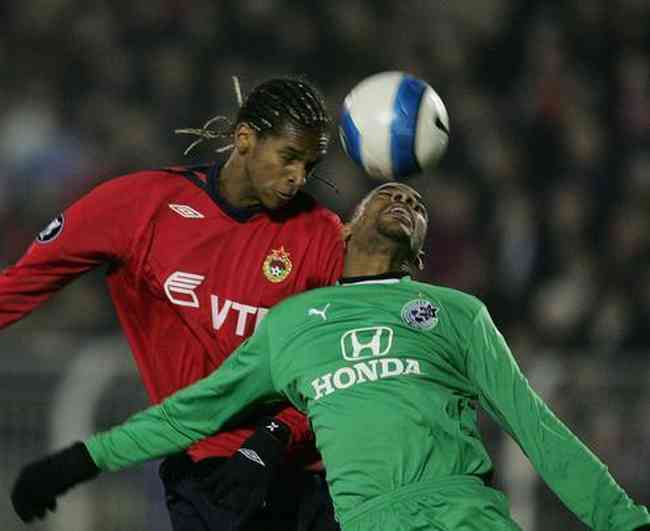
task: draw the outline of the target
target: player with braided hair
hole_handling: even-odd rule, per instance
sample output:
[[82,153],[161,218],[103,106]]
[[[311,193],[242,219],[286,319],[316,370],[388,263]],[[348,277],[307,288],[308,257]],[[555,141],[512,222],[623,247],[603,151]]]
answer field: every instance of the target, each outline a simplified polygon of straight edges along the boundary
[[[234,122],[218,116],[201,128],[177,131],[198,135],[198,141],[230,139],[229,154],[207,165],[142,171],[108,180],[67,208],[42,231],[18,263],[0,273],[0,327],[6,327],[30,313],[75,277],[102,264],[109,264],[107,279],[110,294],[151,402],[156,405],[171,394],[211,373],[254,331],[270,307],[292,294],[333,283],[341,275],[343,251],[340,219],[301,190],[307,178],[328,149],[331,122],[322,96],[308,81],[281,76],[261,83],[244,99],[236,82],[240,107]],[[304,448],[311,448],[313,438],[305,417],[284,402],[243,417],[226,431],[211,436],[163,462],[160,469],[174,531],[336,529],[322,475],[307,471]],[[26,520],[44,516],[41,509],[27,501],[21,517]],[[62,479],[63,473],[39,478],[42,485]],[[71,467],[78,455],[69,454]]]
[[[238,77],[233,76],[234,88],[240,108],[234,123],[226,116],[218,115],[207,121],[202,128],[192,128],[178,129],[174,132],[181,134],[189,134],[199,137],[185,150],[186,155],[196,146],[206,140],[231,138],[236,124],[246,123],[263,136],[273,129],[280,116],[288,115],[295,125],[302,127],[319,127],[329,123],[330,118],[325,108],[322,96],[305,81],[298,78],[280,78],[267,81],[255,88],[248,98],[244,101]],[[210,127],[219,121],[224,122],[227,126],[221,130],[215,130]],[[235,145],[229,144],[215,150],[221,152],[231,149]]]

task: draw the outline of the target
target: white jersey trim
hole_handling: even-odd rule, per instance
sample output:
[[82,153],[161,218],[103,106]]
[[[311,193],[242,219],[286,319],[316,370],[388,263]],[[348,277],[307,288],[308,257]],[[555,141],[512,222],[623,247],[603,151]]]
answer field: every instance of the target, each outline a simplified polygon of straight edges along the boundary
[[392,284],[400,282],[401,278],[392,278],[388,279],[366,280],[354,282],[340,284],[342,287],[359,285],[366,284]]

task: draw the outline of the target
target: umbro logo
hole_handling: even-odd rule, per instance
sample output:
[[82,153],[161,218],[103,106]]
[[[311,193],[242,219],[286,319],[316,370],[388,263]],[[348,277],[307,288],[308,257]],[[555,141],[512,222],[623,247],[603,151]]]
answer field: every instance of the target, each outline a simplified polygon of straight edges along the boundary
[[204,215],[193,208],[187,205],[175,204],[169,204],[170,209],[183,217],[188,218],[204,218]]
[[251,449],[241,447],[243,448],[238,449],[238,452],[245,456],[248,459],[264,467],[266,466],[264,461],[261,458],[258,453]]

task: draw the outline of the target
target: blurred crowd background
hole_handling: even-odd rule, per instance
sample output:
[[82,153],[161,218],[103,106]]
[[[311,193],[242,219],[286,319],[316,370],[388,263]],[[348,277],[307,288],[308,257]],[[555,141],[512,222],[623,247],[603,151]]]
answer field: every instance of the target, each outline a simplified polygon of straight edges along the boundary
[[[441,95],[449,111],[452,136],[447,154],[435,172],[414,178],[412,183],[424,193],[431,215],[426,267],[420,279],[470,292],[484,299],[522,364],[549,402],[607,463],[626,489],[642,502],[650,503],[650,375],[648,326],[650,310],[650,0],[383,0],[192,0],[128,1],[10,0],[0,5],[0,268],[15,263],[38,232],[63,208],[101,181],[128,171],[211,160],[214,146],[204,146],[183,157],[189,139],[172,133],[178,127],[197,127],[216,114],[234,116],[238,108],[230,76],[238,75],[244,92],[269,77],[291,73],[304,74],[322,89],[335,117],[345,93],[364,76],[383,70],[405,70],[428,81]],[[25,414],[14,385],[18,365],[25,382],[41,392],[61,375],[73,354],[99,337],[115,334],[119,329],[99,271],[79,281],[26,320],[0,334],[0,398]],[[337,192],[315,180],[309,190],[345,218],[370,187],[376,186],[345,158],[335,135],[329,159],[319,171],[339,188]],[[540,483],[529,529],[584,529]],[[0,445],[20,448],[22,460],[33,457],[46,437],[36,418],[22,431],[0,411]],[[17,465],[0,449],[0,486],[8,486]],[[504,460],[503,439],[492,424],[484,427],[497,461]],[[2,499],[0,517],[4,529],[19,528]],[[145,404],[140,394],[132,407]],[[508,470],[521,465],[501,463]],[[38,367],[40,378],[29,376]]]

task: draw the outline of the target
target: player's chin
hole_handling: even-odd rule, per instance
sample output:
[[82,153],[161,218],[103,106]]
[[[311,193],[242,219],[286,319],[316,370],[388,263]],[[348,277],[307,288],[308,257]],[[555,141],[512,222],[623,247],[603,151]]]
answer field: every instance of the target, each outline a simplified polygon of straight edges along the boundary
[[395,241],[409,245],[413,236],[413,230],[411,226],[404,222],[391,216],[384,220],[379,225],[380,232]]
[[286,197],[281,196],[273,192],[270,192],[262,197],[262,203],[265,208],[269,210],[277,210],[281,209],[289,203],[291,199]]

